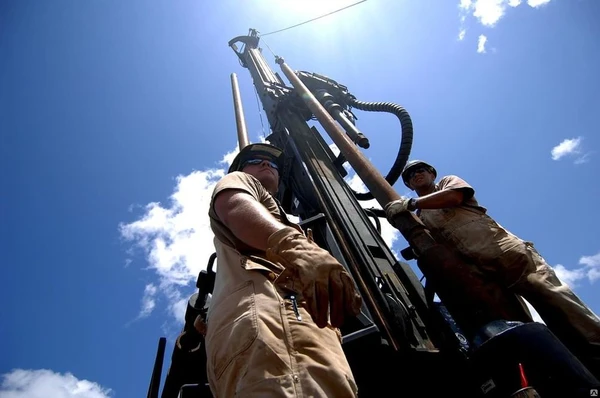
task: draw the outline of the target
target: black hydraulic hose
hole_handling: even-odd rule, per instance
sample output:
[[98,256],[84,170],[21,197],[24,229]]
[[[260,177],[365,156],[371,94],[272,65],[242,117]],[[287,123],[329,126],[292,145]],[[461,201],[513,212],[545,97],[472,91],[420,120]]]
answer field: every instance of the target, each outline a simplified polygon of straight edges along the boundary
[[375,212],[370,209],[364,209],[367,214],[375,221],[375,226],[378,233],[381,234],[381,223],[378,216]]
[[[413,137],[413,127],[411,118],[407,111],[399,105],[387,102],[366,102],[360,101],[352,96],[349,101],[349,105],[360,110],[378,112],[385,112],[392,113],[398,117],[401,125],[401,144],[395,161],[390,170],[385,178],[390,185],[394,185],[400,176],[403,168],[408,160],[411,152]],[[366,200],[370,200],[374,198],[371,192],[362,193],[354,192],[357,199],[362,201]]]

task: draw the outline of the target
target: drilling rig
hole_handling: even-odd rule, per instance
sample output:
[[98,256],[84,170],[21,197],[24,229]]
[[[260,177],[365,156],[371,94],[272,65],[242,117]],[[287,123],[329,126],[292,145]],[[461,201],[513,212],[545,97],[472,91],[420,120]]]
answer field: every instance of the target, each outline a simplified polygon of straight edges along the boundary
[[[301,226],[312,230],[315,241],[333,255],[352,276],[363,297],[363,306],[359,316],[347,320],[342,329],[342,346],[355,376],[361,397],[411,396],[451,396],[491,398],[518,397],[589,397],[600,384],[594,375],[543,324],[533,322],[519,298],[467,270],[472,267],[450,249],[437,243],[417,217],[408,211],[396,226],[409,245],[400,253],[405,261],[415,260],[425,279],[424,285],[407,262],[399,260],[381,237],[381,222],[387,222],[382,207],[401,196],[392,188],[409,158],[413,139],[413,128],[410,116],[402,106],[385,102],[366,102],[359,100],[342,84],[316,73],[294,70],[278,55],[275,60],[289,83],[285,83],[279,73],[272,70],[263,56],[258,32],[251,29],[248,35],[234,38],[229,43],[243,67],[248,69],[270,127],[270,134],[266,140],[284,151],[285,159],[277,198],[286,212],[297,217]],[[196,285],[198,289],[189,299],[183,328],[175,343],[161,398],[212,397],[206,377],[206,355],[203,338],[194,326],[195,317],[206,313],[215,279],[215,253],[209,258],[206,270],[200,272]],[[370,145],[367,135],[357,128],[354,110],[392,113],[399,119],[401,143],[394,163],[385,177],[370,163],[359,148],[368,149]],[[231,74],[234,107],[240,149],[249,144],[236,75]],[[161,337],[147,398],[158,398],[166,339]],[[347,165],[352,168],[369,190],[365,193],[355,192],[344,180]],[[335,155],[318,129],[308,124],[317,121],[340,151]],[[382,208],[366,208],[359,202],[375,199]]]

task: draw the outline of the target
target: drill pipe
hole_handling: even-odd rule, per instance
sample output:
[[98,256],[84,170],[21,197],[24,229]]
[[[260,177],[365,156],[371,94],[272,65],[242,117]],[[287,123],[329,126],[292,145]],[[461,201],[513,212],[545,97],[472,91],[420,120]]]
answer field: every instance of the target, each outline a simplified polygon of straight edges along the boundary
[[[473,337],[481,327],[491,321],[501,319],[523,321],[532,321],[515,296],[507,293],[497,285],[485,281],[478,275],[473,272],[474,266],[462,262],[456,253],[442,245],[436,243],[430,233],[415,215],[408,211],[399,215],[395,222],[397,228],[413,248],[418,257],[417,264],[457,322],[469,337]],[[292,85],[350,164],[382,207],[401,197],[378,171],[354,145],[343,130],[281,57],[276,57],[276,61]]]
[[238,139],[239,150],[242,150],[245,146],[249,145],[249,142],[243,109],[238,85],[237,76],[234,72],[231,75],[231,81],[235,115]]
[[369,141],[363,133],[359,131],[356,127],[343,113],[341,105],[336,103],[333,96],[324,90],[320,90],[315,93],[315,96],[325,108],[332,116],[345,130],[350,139],[359,146],[367,150],[370,146]]

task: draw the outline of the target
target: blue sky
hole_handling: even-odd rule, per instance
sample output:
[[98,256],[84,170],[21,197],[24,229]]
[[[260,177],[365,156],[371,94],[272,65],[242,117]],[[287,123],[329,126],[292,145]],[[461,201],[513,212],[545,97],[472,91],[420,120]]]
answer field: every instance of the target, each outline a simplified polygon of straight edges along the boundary
[[[235,153],[236,139],[229,74],[238,74],[251,142],[258,142],[269,129],[258,108],[249,75],[226,42],[253,27],[266,34],[355,2],[306,0],[222,1],[75,1],[7,0],[0,5],[0,119],[2,281],[0,319],[0,397],[145,397],[159,336],[169,337],[165,370],[196,276],[212,252],[212,238],[206,215],[209,192]],[[419,1],[369,0],[344,11],[297,28],[264,37],[264,41],[293,68],[324,74],[344,84],[359,100],[399,102],[411,113],[415,129],[412,157],[426,159],[442,174],[459,174],[474,186],[478,199],[501,224],[536,247],[595,312],[599,312],[600,243],[596,226],[600,224],[598,170],[600,142],[596,120],[600,104],[600,27],[596,21],[600,6],[595,0],[535,0]],[[395,116],[357,112],[359,126],[372,141],[365,153],[384,174],[392,163],[400,140]],[[397,252],[407,246],[403,238],[386,227],[385,239]],[[272,55],[266,47],[263,53],[277,72]],[[402,194],[409,194],[400,181],[395,188]]]

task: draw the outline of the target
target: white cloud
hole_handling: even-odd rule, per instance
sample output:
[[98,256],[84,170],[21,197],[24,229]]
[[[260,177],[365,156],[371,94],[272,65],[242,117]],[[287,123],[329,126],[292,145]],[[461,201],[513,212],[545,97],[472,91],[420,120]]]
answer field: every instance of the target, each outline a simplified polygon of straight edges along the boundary
[[465,24],[467,16],[473,4],[471,0],[461,0],[459,5],[460,23],[459,33],[458,37],[459,41],[461,41],[465,38],[466,34],[466,29]]
[[[485,28],[493,28],[506,15],[507,6],[511,8],[515,8],[522,4],[523,0],[460,0],[458,8],[459,8],[460,25],[459,30],[459,40],[462,41],[466,35],[466,25],[468,16],[474,17],[477,22]],[[530,7],[537,8],[550,2],[550,0],[528,0],[527,2]],[[485,42],[482,43],[481,34],[479,38],[478,52],[481,53],[485,52],[484,46]]]
[[579,137],[575,138],[565,139],[557,145],[551,150],[551,156],[553,160],[559,160],[565,157],[570,157],[575,158],[574,161],[575,164],[580,164],[587,163],[590,159],[592,152],[587,152],[582,154],[583,150],[583,146],[582,143],[583,137]]
[[583,154],[584,155],[578,157],[574,160],[574,164],[578,164],[577,165],[586,163],[590,160],[591,152],[590,152]]
[[487,41],[487,37],[484,35],[480,35],[478,39],[477,52],[480,53],[485,53],[486,51],[485,46]]
[[477,0],[474,5],[473,9],[473,16],[477,18],[482,25],[491,27],[495,25],[503,16],[505,12],[505,0]]
[[596,267],[597,268],[592,268],[588,270],[587,275],[587,276],[591,283],[600,278],[600,268]]
[[236,148],[229,152],[224,155],[221,161],[218,163],[224,165],[228,168],[232,163],[235,157],[239,152],[239,146],[236,146]]
[[527,3],[530,7],[535,8],[539,7],[546,4],[550,2],[550,0],[528,0]]
[[[172,300],[169,309],[171,315],[176,319],[182,323],[184,323],[185,317],[185,313],[187,308],[187,304],[190,298],[180,298],[176,300]],[[182,295],[178,292],[179,296]]]
[[584,268],[574,269],[566,269],[562,264],[558,264],[553,267],[555,271],[557,277],[564,283],[572,288],[576,287],[576,282],[585,277],[586,275]]
[[467,10],[470,9],[473,5],[473,1],[471,0],[460,0],[459,8]]
[[[208,211],[211,193],[216,183],[226,172],[222,169],[211,169],[203,171],[194,171],[188,175],[177,177],[175,189],[167,205],[155,202],[149,204],[145,207],[143,215],[137,220],[127,224],[122,222],[119,227],[121,236],[142,250],[148,262],[149,268],[157,273],[159,277],[158,291],[167,299],[169,312],[179,321],[183,321],[187,299],[194,289],[193,284],[201,270],[205,268],[210,256],[214,251],[212,231],[209,224]],[[142,301],[141,314],[155,305],[156,291],[151,297],[151,301]],[[221,162],[228,162],[227,156]]]
[[567,155],[580,153],[581,137],[577,137],[579,138],[565,139],[551,150],[551,155],[553,160],[558,160]]
[[592,256],[582,256],[579,261],[579,264],[584,265],[590,267],[600,267],[600,253],[597,254]]
[[573,288],[583,279],[588,279],[590,283],[593,283],[600,278],[600,251],[598,254],[587,256],[583,256],[580,258],[578,263],[581,267],[574,269],[568,269],[559,264],[553,267],[559,279],[566,284]]
[[186,285],[191,277],[195,277],[200,269],[200,265],[210,254],[212,250],[204,250],[208,246],[212,246],[212,235],[207,214],[211,192],[219,178],[224,175],[224,170],[209,170],[207,171],[195,171],[186,176],[178,176],[175,192],[170,196],[170,206],[164,206],[159,203],[151,203],[146,206],[146,212],[142,218],[129,224],[120,225],[121,234],[125,239],[135,241],[142,249],[146,250],[149,257],[150,267],[155,269],[166,284],[173,285]]
[[33,370],[16,369],[7,374],[2,375],[2,381],[0,385],[0,398],[7,398],[108,398],[113,396],[111,390],[103,387],[96,383],[86,380],[80,380],[70,373],[62,374],[45,369]]
[[600,278],[600,251],[598,254],[591,256],[582,256],[579,261],[579,264],[585,266],[586,271],[586,275],[592,284],[596,280]]
[[148,284],[145,288],[143,297],[142,298],[141,310],[138,316],[140,318],[146,317],[152,312],[155,307],[156,302],[155,301],[155,296],[157,292],[156,286],[152,284]]

